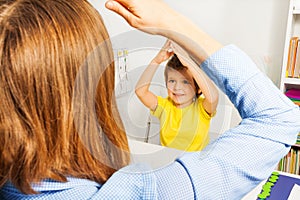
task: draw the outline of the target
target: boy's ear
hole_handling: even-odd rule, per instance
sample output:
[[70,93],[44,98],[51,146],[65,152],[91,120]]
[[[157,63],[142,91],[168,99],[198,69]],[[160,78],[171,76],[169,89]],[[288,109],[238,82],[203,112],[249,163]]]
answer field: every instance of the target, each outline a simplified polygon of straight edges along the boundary
[[197,94],[198,98],[201,94],[202,96],[202,91],[199,89],[198,89]]

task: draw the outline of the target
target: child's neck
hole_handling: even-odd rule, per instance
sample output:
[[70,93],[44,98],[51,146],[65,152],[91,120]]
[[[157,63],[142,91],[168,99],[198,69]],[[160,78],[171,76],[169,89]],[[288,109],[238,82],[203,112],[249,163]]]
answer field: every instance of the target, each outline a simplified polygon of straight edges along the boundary
[[181,109],[185,108],[189,106],[193,103],[195,102],[193,101],[189,103],[183,104],[176,104],[173,100],[173,102],[176,107],[176,108]]

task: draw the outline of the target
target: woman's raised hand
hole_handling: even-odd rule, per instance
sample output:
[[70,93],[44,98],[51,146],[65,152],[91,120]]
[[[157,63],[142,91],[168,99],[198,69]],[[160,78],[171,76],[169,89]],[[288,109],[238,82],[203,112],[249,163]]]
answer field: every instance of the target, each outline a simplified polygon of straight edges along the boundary
[[168,28],[171,23],[175,24],[174,17],[179,14],[173,10],[166,4],[161,0],[108,0],[105,5],[108,9],[113,11],[120,15],[127,21],[129,25],[142,31],[152,34],[162,34],[161,32]]

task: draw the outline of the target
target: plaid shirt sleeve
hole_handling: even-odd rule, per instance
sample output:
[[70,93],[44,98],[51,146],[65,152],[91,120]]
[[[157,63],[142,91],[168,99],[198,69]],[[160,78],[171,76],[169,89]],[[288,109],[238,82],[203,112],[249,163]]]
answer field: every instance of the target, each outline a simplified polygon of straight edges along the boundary
[[183,156],[177,160],[184,167],[191,178],[196,197],[200,199],[240,199],[252,189],[260,182],[268,177],[275,168],[280,159],[288,152],[291,145],[295,143],[297,135],[300,130],[300,116],[299,107],[295,105],[277,89],[271,81],[260,71],[249,57],[233,45],[229,45],[217,52],[205,61],[201,67],[207,73],[229,98],[238,110],[242,118],[241,124],[223,133],[216,141],[212,143],[203,151]]

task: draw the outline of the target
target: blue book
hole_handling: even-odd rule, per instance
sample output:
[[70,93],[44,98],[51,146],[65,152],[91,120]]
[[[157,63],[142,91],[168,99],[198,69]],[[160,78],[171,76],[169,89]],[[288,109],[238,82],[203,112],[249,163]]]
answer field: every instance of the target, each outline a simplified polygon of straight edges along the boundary
[[261,193],[258,195],[257,200],[263,200],[261,199],[270,200],[287,200],[290,194],[290,193],[294,186],[294,184],[296,184],[300,185],[300,179],[280,174],[277,172],[273,172],[266,182],[262,187]]

